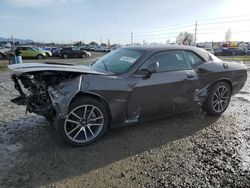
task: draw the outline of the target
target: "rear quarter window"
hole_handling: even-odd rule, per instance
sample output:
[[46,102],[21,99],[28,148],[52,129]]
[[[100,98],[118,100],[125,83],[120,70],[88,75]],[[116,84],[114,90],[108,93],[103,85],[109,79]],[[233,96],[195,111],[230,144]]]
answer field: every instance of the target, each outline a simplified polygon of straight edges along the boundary
[[202,63],[205,61],[198,56],[198,55],[193,52],[189,51],[186,51],[186,53],[188,60],[190,63],[192,67],[197,67],[197,66],[202,64]]

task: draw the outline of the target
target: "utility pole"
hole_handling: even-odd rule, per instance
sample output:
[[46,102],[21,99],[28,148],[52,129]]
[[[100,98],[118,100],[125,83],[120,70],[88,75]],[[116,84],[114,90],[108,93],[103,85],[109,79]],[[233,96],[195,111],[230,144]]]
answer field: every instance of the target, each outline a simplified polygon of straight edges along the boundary
[[131,46],[133,43],[133,32],[131,32]]
[[12,43],[13,53],[15,50],[15,42],[13,34],[11,38],[12,38]]
[[110,39],[108,37],[108,46],[110,49]]
[[100,46],[102,43],[102,33],[100,36]]
[[195,27],[195,31],[194,42],[194,46],[196,46],[196,42],[197,34],[197,22],[196,20]]

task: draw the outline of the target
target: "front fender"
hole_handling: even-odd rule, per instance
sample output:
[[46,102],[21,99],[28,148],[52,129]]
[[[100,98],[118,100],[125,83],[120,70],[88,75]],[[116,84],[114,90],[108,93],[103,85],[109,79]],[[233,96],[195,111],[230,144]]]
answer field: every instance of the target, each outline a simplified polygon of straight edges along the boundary
[[80,92],[81,92],[81,87],[83,76],[84,75],[79,75],[73,79],[65,81],[61,83],[54,87],[49,87],[48,90],[49,95],[52,103],[52,105],[55,110],[57,114],[60,118],[65,118],[67,115],[69,105],[72,99]]

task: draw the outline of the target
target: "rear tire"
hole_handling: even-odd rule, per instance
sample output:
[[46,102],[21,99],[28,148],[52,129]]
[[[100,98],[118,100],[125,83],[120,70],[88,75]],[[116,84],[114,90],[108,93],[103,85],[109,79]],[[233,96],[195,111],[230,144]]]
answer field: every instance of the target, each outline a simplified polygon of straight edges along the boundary
[[3,59],[4,57],[4,56],[1,52],[0,54],[0,59]]
[[94,142],[98,139],[103,136],[107,129],[109,121],[109,117],[106,109],[104,105],[100,102],[92,98],[87,97],[83,97],[75,100],[73,102],[70,106],[68,111],[68,115],[65,119],[60,121],[56,126],[60,136],[65,143],[75,146],[84,146]]
[[43,55],[39,54],[38,56],[37,54],[37,59],[43,59]]
[[62,57],[63,59],[67,59],[68,58],[68,54],[63,54]]
[[86,58],[88,56],[85,54],[81,54],[81,58]]
[[203,110],[207,112],[210,115],[218,116],[222,114],[227,108],[230,102],[231,96],[231,89],[229,85],[227,83],[223,82],[218,82],[212,86],[209,92],[209,94],[204,104],[203,105]]

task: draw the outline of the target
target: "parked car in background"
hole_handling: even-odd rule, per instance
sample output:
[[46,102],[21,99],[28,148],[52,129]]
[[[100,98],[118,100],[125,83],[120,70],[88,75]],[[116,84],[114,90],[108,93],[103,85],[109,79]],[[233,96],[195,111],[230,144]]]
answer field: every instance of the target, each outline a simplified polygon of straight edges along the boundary
[[91,54],[88,52],[84,50],[81,50],[76,47],[65,47],[60,50],[60,54],[59,56],[65,59],[70,58],[76,57],[78,58],[82,58],[89,57]]
[[96,51],[96,50],[98,46],[89,46],[89,50],[92,51]]
[[84,51],[86,53],[87,57],[91,57],[91,53],[85,50],[87,48],[83,47],[78,47],[78,49]]
[[52,55],[56,57],[60,57],[60,53],[62,48],[58,48],[54,50],[53,49]]
[[211,48],[204,48],[204,49],[212,54],[214,54],[214,50]]
[[219,56],[220,52],[221,49],[219,48],[213,49],[214,51],[214,55]]
[[87,45],[83,45],[77,48],[84,50],[89,50],[89,46]]
[[8,58],[7,57],[8,55],[11,50],[10,48],[1,48],[0,51],[0,59]]
[[[48,121],[54,124],[58,133],[65,142],[72,145],[83,146],[91,143],[103,136],[107,129],[127,125],[135,124],[143,121],[162,117],[201,108],[210,115],[219,116],[226,110],[230,102],[231,96],[237,94],[243,87],[247,79],[247,68],[243,63],[229,62],[224,62],[210,53],[200,48],[188,46],[165,45],[161,46],[133,46],[119,49],[107,54],[94,62],[90,66],[41,63],[37,64],[31,63],[11,65],[7,66],[13,71],[12,78],[15,84],[15,88],[19,91],[20,96],[11,101],[19,105],[26,105],[27,112],[33,112],[46,117]],[[22,87],[29,88],[28,94],[24,94]]]
[[52,54],[50,50],[42,49],[44,48],[32,47],[38,50],[41,50],[45,52],[47,57],[52,57]]
[[250,49],[246,49],[245,53],[246,51],[246,55],[250,55]]
[[216,55],[225,56],[232,56],[245,55],[246,53],[243,49],[233,48],[221,48]]
[[41,49],[30,46],[18,46],[17,49],[21,52],[21,56],[25,58],[33,58],[42,59],[47,57],[47,55],[44,50],[41,50]]
[[53,57],[55,52],[56,51],[61,48],[55,47],[46,47],[48,48],[44,48],[42,49],[47,50],[51,52],[52,54]]

